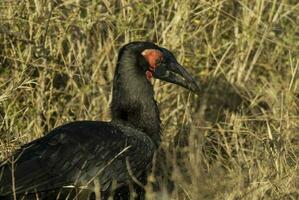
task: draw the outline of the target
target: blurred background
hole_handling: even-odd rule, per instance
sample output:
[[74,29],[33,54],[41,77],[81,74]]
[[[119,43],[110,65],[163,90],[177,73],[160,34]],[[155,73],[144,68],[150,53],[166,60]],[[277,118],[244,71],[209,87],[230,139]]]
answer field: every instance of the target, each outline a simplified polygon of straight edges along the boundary
[[141,40],[151,41],[172,51],[183,66],[195,77],[202,89],[201,95],[197,96],[177,86],[155,80],[153,83],[164,129],[161,150],[156,157],[158,174],[151,174],[149,181],[157,186],[147,185],[148,199],[218,199],[299,199],[299,84],[298,80],[299,54],[299,0],[187,0],[180,2],[173,0],[147,1],[135,0],[94,0],[0,0],[0,160],[4,159],[22,145],[44,135],[55,127],[76,120],[110,120],[109,106],[111,99],[112,82],[118,51],[122,45],[132,41]]

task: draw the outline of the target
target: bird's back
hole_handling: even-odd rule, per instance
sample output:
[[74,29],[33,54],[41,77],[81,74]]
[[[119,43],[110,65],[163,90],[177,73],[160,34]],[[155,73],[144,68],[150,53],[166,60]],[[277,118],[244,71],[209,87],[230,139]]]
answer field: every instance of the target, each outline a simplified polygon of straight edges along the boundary
[[126,184],[128,180],[132,180],[132,176],[139,177],[148,166],[151,161],[155,148],[153,142],[146,134],[142,132],[119,123],[107,122],[85,121],[78,121],[61,126],[55,129],[45,136],[30,143],[24,146],[11,157],[0,165],[0,196],[10,195],[14,192],[17,194],[28,193],[32,193],[44,191],[52,191],[55,189],[76,187],[77,188],[87,188],[93,191],[97,182],[100,184],[101,191],[104,191],[111,187],[112,181],[115,180],[116,185]]

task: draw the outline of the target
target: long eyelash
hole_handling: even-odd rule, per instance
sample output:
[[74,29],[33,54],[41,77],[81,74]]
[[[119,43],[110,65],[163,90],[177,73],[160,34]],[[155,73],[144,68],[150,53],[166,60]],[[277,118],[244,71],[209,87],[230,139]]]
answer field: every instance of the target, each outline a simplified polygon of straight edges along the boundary
[[159,58],[156,60],[156,64],[159,65],[163,64],[164,63],[163,59]]

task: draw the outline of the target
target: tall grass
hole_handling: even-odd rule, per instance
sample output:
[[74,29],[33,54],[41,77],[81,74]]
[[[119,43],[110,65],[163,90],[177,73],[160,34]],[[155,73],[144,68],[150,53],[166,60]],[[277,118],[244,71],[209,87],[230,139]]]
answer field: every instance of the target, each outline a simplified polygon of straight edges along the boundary
[[157,178],[151,175],[150,180],[161,183],[159,192],[148,186],[148,199],[246,199],[299,199],[299,120],[298,77],[299,55],[299,3],[295,0],[240,0],[236,1],[222,0],[208,1],[204,0],[198,1],[187,0],[180,2],[172,0],[154,1],[122,1],[53,0],[1,0],[0,6],[0,159],[6,158],[13,150],[34,139],[41,137],[56,126],[75,120],[110,120],[109,107],[113,75],[118,49],[125,43],[136,40],[145,40],[152,41],[173,51],[180,62],[196,77],[202,88],[202,92],[199,98],[176,86],[158,81],[153,82],[159,104],[164,130],[162,148],[165,152],[165,161],[159,170],[165,175]]

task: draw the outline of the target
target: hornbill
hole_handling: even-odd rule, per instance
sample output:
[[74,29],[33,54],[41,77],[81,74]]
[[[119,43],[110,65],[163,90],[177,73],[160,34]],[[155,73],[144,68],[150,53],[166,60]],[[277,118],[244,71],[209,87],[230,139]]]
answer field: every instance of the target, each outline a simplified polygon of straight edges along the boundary
[[113,83],[111,110],[112,118],[111,122],[95,121],[76,121],[57,127],[44,136],[23,146],[10,157],[0,164],[0,198],[9,199],[17,198],[32,199],[71,199],[75,198],[88,199],[94,199],[98,195],[105,199],[112,195],[114,199],[143,199],[145,195],[142,185],[146,183],[146,173],[152,161],[155,152],[159,146],[161,139],[161,125],[158,108],[154,96],[153,87],[151,83],[152,77],[182,86],[196,93],[200,90],[197,83],[177,61],[171,52],[150,42],[138,42],[129,43],[123,46],[119,52]]

